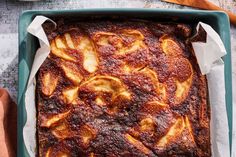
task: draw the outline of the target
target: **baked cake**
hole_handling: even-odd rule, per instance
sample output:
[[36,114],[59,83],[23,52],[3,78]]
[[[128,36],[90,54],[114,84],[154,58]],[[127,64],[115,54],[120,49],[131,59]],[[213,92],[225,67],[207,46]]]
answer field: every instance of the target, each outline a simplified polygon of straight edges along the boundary
[[134,20],[126,21],[114,20],[94,20],[83,22],[61,20],[57,21],[58,25],[56,29],[44,26],[51,45],[51,52],[40,68],[37,77],[37,87],[36,91],[37,105],[37,131],[38,157],[156,157],[211,157],[210,132],[210,112],[207,93],[207,82],[205,76],[201,75],[189,38],[192,34],[190,25],[178,23],[162,23],[140,20]]

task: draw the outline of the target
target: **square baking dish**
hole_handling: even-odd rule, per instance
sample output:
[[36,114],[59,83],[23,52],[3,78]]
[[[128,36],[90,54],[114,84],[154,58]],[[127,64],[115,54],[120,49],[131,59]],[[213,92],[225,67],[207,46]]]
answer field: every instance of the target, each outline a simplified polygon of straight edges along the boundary
[[39,46],[38,39],[26,32],[27,26],[31,23],[35,16],[39,15],[43,15],[49,17],[56,17],[60,16],[66,17],[68,16],[73,17],[77,17],[81,19],[86,19],[86,17],[106,17],[137,18],[146,19],[164,22],[180,22],[190,24],[194,26],[200,21],[211,25],[220,36],[224,44],[227,51],[227,55],[223,57],[225,65],[225,77],[226,97],[227,113],[229,125],[229,133],[230,145],[232,141],[232,96],[231,57],[230,34],[230,26],[228,16],[223,12],[193,10],[191,10],[148,9],[79,9],[77,10],[61,10],[39,11],[26,11],[22,13],[19,19],[19,62],[18,85],[18,124],[18,128],[17,133],[18,137],[17,150],[17,156],[23,157],[27,157],[29,156],[24,144],[23,137],[23,127],[27,119],[26,115],[24,99],[25,92],[27,85],[27,81],[29,76],[33,61],[34,57],[36,51]]

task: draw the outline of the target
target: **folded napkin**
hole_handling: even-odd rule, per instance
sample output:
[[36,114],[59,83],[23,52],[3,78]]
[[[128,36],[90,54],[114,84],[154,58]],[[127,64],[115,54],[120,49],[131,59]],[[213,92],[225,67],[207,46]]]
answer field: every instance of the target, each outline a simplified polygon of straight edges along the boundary
[[16,157],[17,143],[17,107],[16,105],[12,100],[10,96],[6,90],[2,88],[0,88],[0,157]]

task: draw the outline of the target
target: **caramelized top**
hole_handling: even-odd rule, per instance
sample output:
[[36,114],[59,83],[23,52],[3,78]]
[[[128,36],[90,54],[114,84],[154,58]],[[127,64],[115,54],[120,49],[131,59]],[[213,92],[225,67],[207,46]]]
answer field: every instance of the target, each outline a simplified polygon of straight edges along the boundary
[[206,157],[211,156],[210,147],[209,120],[210,114],[207,102],[207,87],[205,77],[201,75],[188,40],[191,33],[191,28],[183,24],[158,23],[146,21],[99,21],[64,23],[60,21],[56,30],[46,30],[51,46],[51,53],[40,68],[37,81],[38,137],[39,157],[72,157],[77,156],[100,157],[105,156],[109,157],[130,156],[138,157],[149,156],[177,157],[202,156]]

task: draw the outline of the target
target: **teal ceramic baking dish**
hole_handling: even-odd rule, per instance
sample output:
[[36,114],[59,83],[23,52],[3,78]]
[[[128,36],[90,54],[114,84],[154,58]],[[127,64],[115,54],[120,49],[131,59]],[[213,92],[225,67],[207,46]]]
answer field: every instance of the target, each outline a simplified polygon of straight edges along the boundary
[[225,63],[225,74],[226,96],[227,110],[229,123],[229,127],[230,133],[229,132],[230,144],[232,140],[232,88],[231,65],[230,32],[230,28],[228,16],[223,12],[206,11],[192,10],[180,10],[158,9],[79,9],[77,10],[61,10],[39,11],[26,11],[22,13],[19,19],[19,56],[18,97],[18,145],[17,156],[22,157],[29,157],[28,153],[26,150],[25,145],[23,139],[23,127],[26,121],[26,114],[24,100],[24,96],[30,71],[35,53],[39,45],[37,39],[28,33],[26,30],[28,26],[36,15],[43,15],[49,17],[66,16],[70,16],[77,17],[80,19],[86,19],[86,17],[109,17],[136,18],[150,19],[150,20],[170,22],[182,22],[190,24],[195,25],[200,21],[204,22],[212,26],[219,34],[225,46],[227,51],[227,55],[223,58]]

